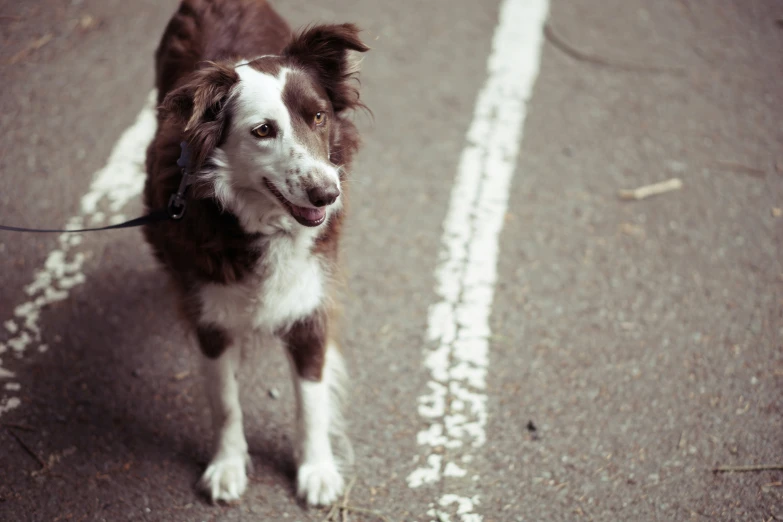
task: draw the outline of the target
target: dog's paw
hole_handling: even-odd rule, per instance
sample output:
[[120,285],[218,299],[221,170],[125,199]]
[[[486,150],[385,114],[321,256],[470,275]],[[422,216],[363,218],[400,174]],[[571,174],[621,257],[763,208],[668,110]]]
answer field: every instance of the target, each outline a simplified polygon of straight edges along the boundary
[[217,457],[208,466],[199,483],[199,488],[207,494],[212,502],[222,501],[227,502],[238,501],[247,488],[246,457],[238,454],[226,457]]
[[327,462],[315,463],[305,463],[299,467],[297,475],[297,492],[298,496],[306,501],[308,505],[317,506],[328,505],[334,503],[343,491],[344,487],[344,480],[333,461]]

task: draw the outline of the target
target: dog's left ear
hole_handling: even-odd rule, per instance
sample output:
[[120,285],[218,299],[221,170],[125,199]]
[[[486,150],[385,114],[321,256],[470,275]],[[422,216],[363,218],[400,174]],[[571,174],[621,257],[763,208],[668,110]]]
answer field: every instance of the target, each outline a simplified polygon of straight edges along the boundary
[[233,68],[206,61],[201,68],[190,75],[188,82],[167,94],[159,108],[165,116],[175,118],[184,123],[184,137],[191,149],[193,168],[197,170],[214,151],[224,137],[228,118],[227,109],[227,102],[235,85],[239,82],[239,76]]
[[294,38],[285,49],[283,54],[316,74],[320,83],[326,90],[335,112],[363,106],[360,101],[358,88],[349,81],[359,70],[360,59],[355,53],[363,53],[370,49],[358,38],[359,28],[352,24],[342,24],[340,25],[316,25],[305,30]]

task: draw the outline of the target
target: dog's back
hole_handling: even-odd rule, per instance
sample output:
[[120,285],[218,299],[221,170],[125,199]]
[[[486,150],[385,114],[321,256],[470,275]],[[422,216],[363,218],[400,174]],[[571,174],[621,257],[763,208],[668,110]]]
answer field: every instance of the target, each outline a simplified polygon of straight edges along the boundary
[[265,0],[183,0],[178,10],[168,24],[156,53],[156,86],[158,90],[158,101],[162,102],[166,95],[203,62],[210,61],[230,60],[241,57],[251,57],[279,53],[292,34],[289,27]]

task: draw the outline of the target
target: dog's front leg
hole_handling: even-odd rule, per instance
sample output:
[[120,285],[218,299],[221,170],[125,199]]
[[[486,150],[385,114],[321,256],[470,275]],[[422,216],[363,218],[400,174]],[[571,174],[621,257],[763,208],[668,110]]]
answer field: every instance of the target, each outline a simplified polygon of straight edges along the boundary
[[238,342],[231,342],[221,331],[202,328],[199,331],[199,341],[204,355],[202,359],[202,370],[212,415],[214,435],[214,451],[212,459],[200,481],[200,488],[214,501],[234,501],[239,499],[247,487],[246,467],[249,461],[247,443],[244,435],[237,377],[241,354],[241,348]]
[[342,434],[339,398],[344,371],[341,356],[336,346],[328,337],[328,320],[325,314],[316,313],[313,317],[296,323],[285,339],[292,366],[297,400],[297,432],[298,446],[297,495],[311,505],[327,505],[335,502],[344,489],[344,479],[338,467],[331,445],[330,434]]

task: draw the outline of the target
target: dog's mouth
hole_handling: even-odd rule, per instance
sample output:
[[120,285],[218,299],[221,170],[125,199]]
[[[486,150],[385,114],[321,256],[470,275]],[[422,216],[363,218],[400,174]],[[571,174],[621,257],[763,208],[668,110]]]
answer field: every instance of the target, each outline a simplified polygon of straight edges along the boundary
[[267,188],[289,212],[296,221],[304,226],[313,227],[320,225],[324,222],[326,215],[325,207],[321,208],[302,207],[294,205],[285,198],[282,194],[268,179],[264,178],[265,185]]

